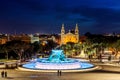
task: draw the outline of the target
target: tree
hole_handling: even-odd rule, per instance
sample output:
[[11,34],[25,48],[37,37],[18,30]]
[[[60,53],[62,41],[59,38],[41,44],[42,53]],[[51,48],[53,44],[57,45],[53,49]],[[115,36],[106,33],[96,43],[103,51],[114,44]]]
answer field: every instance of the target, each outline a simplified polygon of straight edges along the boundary
[[14,41],[7,42],[7,46],[9,47],[11,51],[14,51],[19,57],[20,62],[23,56],[24,59],[25,57],[24,58],[24,53],[28,48],[29,50],[30,45],[27,43],[23,41],[17,40],[12,40]]
[[68,56],[70,56],[79,55],[77,54],[81,51],[82,47],[82,44],[78,43],[68,42],[67,44],[61,45],[61,48],[66,52],[64,53]]
[[38,42],[34,42],[31,47],[33,47],[33,53],[39,53],[41,50],[42,45]]
[[120,51],[120,40],[118,40],[112,44],[111,45],[112,50],[115,56],[116,58],[118,54],[118,51]]
[[1,46],[0,44],[0,53],[5,53],[7,61],[9,59],[8,54],[8,53],[10,50],[10,49],[6,44],[2,44]]
[[50,50],[55,49],[58,44],[56,43],[52,40],[50,40],[42,42],[45,44],[43,45],[42,43],[42,46],[43,52],[48,51],[52,51]]

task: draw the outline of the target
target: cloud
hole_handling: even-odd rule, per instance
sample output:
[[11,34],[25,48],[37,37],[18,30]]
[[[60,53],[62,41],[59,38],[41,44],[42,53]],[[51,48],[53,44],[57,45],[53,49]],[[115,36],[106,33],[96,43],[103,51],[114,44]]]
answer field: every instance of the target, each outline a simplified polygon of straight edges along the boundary
[[[73,25],[76,23],[78,23],[81,27],[85,31],[87,32],[88,30],[92,32],[93,31],[95,32],[116,31],[114,30],[118,31],[120,30],[118,27],[120,26],[119,22],[120,24],[120,1],[118,0],[78,0],[0,0],[0,22],[1,20],[0,25],[5,26],[13,27],[12,25],[20,27],[20,26],[22,27],[23,26],[27,28],[29,25],[31,29],[32,28],[35,27],[41,29],[45,29],[49,31],[49,27],[54,29],[56,29],[56,25],[64,23],[67,24],[75,26]],[[42,28],[42,26],[46,26],[46,28]]]
[[[112,30],[111,31],[115,28],[118,28],[120,25],[120,24],[115,25],[114,23],[117,23],[115,22],[119,23],[120,21],[120,10],[112,8],[100,8],[96,7],[98,8],[86,6],[72,7],[72,8],[61,6],[63,7],[58,6],[56,9],[56,11],[60,14],[57,16],[61,16],[56,18],[59,19],[72,20],[76,20],[74,21],[81,23],[79,24],[84,24],[83,27],[84,26],[88,26],[89,25],[88,29],[89,28],[91,27],[93,28],[99,31],[99,32],[103,30],[104,28],[104,30],[108,30],[108,28]],[[87,24],[85,25],[85,24],[85,22]]]

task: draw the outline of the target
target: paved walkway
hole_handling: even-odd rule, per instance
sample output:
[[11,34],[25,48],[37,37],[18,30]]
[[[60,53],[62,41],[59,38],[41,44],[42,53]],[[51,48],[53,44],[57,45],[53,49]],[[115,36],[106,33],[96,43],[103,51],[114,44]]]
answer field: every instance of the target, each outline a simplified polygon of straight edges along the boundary
[[[8,76],[9,77],[5,78],[0,77],[0,80],[120,80],[120,73],[116,72],[111,72],[101,71],[97,70],[99,71],[85,72],[80,73],[82,72],[72,73],[62,73],[62,76],[57,76],[57,73],[48,73],[34,72],[19,71],[17,70],[5,70],[8,72]],[[2,70],[4,69],[0,69],[0,73]]]
[[[63,73],[62,71],[62,76],[57,76],[57,71],[56,73],[44,72],[45,73],[39,72],[33,72],[21,71],[12,69],[8,69],[6,70],[8,73],[8,77],[6,78],[2,78],[0,75],[0,80],[120,80],[120,72],[113,72],[100,70],[88,72],[81,72],[67,73]],[[99,61],[92,61],[96,63],[95,64],[99,65],[100,64],[104,64],[106,61],[103,60],[104,63],[99,63]],[[108,65],[109,69],[114,69],[115,67],[113,66],[109,67]],[[4,70],[5,69],[0,69],[0,72]],[[120,65],[120,64],[116,64],[117,66]],[[112,65],[114,63],[113,61]],[[106,68],[105,66],[104,69]]]

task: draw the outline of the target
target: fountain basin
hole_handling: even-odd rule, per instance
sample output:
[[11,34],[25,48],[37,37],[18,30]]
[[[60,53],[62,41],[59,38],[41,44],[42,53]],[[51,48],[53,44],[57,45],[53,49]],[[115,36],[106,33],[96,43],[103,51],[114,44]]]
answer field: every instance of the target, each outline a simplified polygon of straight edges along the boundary
[[26,69],[39,70],[79,70],[77,71],[81,70],[93,68],[95,66],[92,64],[79,59],[67,58],[66,57],[63,53],[63,50],[52,50],[51,55],[47,58],[41,58],[43,59],[38,58],[34,59],[27,63],[21,66]]
[[[23,65],[24,68],[34,69],[38,69],[39,71],[39,69],[43,70],[41,69],[45,70],[49,69],[53,70],[60,69],[64,70],[71,69],[83,69],[90,68],[94,67],[94,65],[87,62],[82,62],[84,61],[80,62],[80,60],[76,59],[71,59],[70,57],[69,61],[65,62],[64,61],[60,63],[61,62],[48,62],[50,61],[44,62],[37,62],[40,61],[39,59],[37,60],[36,58],[35,61],[32,61]],[[43,61],[48,59],[47,58],[43,58],[44,59],[40,59]],[[69,62],[70,61],[72,62]]]

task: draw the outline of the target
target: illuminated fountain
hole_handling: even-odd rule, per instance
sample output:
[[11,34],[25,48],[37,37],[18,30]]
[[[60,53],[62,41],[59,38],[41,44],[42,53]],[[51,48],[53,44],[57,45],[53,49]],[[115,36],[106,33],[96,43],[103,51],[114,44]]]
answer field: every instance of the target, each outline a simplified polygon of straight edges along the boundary
[[63,50],[52,50],[51,54],[48,58],[44,58],[40,59],[40,58],[35,59],[30,62],[23,65],[24,68],[30,69],[34,69],[37,70],[35,69],[40,70],[59,70],[57,69],[66,70],[73,70],[86,69],[94,67],[94,65],[86,62],[84,62],[78,59],[66,58],[66,57],[63,52]]

